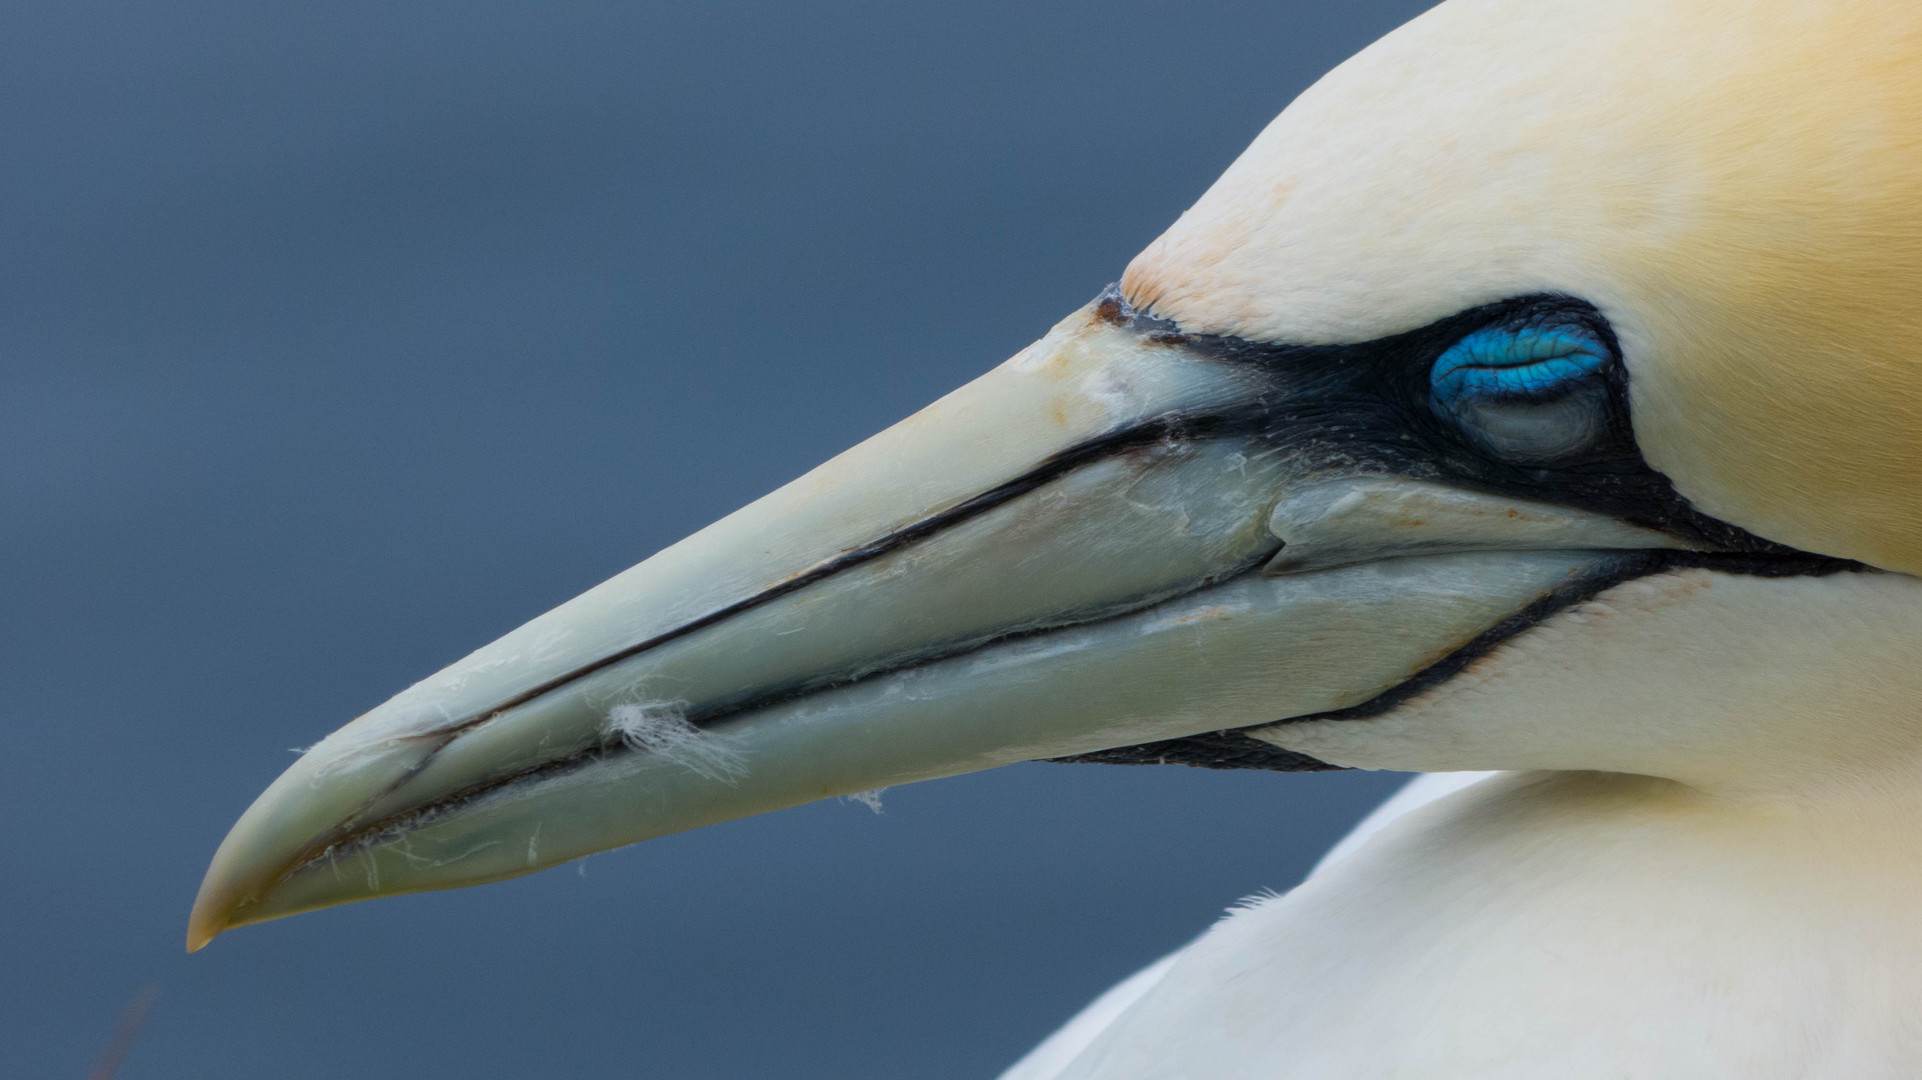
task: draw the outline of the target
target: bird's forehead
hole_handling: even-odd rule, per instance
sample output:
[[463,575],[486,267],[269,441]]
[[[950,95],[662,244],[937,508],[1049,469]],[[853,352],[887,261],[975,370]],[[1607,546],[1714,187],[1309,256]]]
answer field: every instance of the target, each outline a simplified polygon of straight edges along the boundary
[[1648,273],[1687,273],[1690,256],[1718,258],[1738,242],[1752,259],[1786,239],[1765,206],[1730,207],[1741,196],[1828,204],[1862,161],[1832,152],[1849,139],[1833,127],[1916,129],[1914,114],[1863,116],[1878,88],[1870,78],[1823,79],[1806,64],[1855,65],[1878,42],[1794,3],[1723,3],[1668,0],[1454,0],[1409,23],[1337,68],[1284,111],[1186,214],[1130,265],[1124,285],[1132,302],[1195,329],[1275,341],[1341,342],[1394,333],[1478,303],[1531,291],[1604,292],[1597,300],[1630,300]]
[[1132,262],[1123,281],[1130,302],[1191,329],[1277,342],[1367,341],[1507,296],[1560,291],[1591,301],[1615,324],[1632,374],[1636,434],[1646,453],[1703,510],[1785,543],[1901,569],[1922,571],[1922,321],[1913,316],[1922,290],[1922,6],[1879,0],[1808,4],[1792,0],[1453,0],[1406,25],[1341,66],[1293,102],[1175,225]]

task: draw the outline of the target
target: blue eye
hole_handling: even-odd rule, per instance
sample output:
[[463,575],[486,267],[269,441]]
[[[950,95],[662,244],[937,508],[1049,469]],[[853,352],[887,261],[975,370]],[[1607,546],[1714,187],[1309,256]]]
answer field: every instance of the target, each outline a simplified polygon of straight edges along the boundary
[[1516,330],[1482,329],[1467,335],[1439,357],[1431,370],[1431,386],[1442,403],[1465,396],[1542,398],[1552,396],[1599,373],[1609,358],[1605,346],[1586,333],[1564,328]]
[[1487,327],[1466,335],[1437,358],[1430,371],[1430,385],[1436,409],[1484,449],[1500,457],[1520,462],[1542,463],[1572,454],[1594,443],[1606,432],[1608,388],[1602,376],[1612,356],[1608,347],[1592,333],[1577,326]]

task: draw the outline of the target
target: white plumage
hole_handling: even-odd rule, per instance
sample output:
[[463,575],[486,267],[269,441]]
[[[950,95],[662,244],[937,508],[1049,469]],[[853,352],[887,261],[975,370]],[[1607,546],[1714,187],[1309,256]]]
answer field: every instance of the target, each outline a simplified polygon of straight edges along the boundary
[[[1201,943],[1197,942],[1156,961],[1108,990],[1006,1072],[999,1080],[1059,1080],[1095,1040],[1110,1037],[1109,1028],[1134,1022],[1122,1019],[1130,1009],[1162,981],[1175,964]],[[1366,817],[1318,862],[1309,877],[1317,876],[1358,849],[1388,825],[1412,811],[1497,774],[1487,772],[1431,773],[1415,777]],[[1234,919],[1260,919],[1276,897],[1262,897],[1247,901],[1228,916]],[[1207,979],[1205,971],[1197,977]]]

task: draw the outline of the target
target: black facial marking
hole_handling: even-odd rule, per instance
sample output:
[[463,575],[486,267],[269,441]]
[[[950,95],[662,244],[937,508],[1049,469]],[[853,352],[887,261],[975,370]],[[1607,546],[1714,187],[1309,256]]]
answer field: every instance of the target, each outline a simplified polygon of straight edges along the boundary
[[[1260,372],[1271,387],[1247,407],[1271,446],[1300,458],[1306,472],[1402,476],[1584,509],[1668,533],[1696,545],[1722,551],[1796,553],[1789,549],[1699,512],[1640,454],[1630,424],[1626,375],[1616,337],[1601,313],[1581,299],[1551,294],[1521,296],[1469,309],[1415,330],[1359,344],[1324,346],[1273,344],[1182,331],[1171,322],[1131,310],[1113,286],[1102,300],[1101,315],[1116,326],[1131,326],[1156,341]],[[1515,461],[1492,453],[1485,440],[1435,404],[1429,379],[1436,358],[1478,329],[1560,325],[1581,327],[1609,353],[1594,385],[1601,392],[1595,433],[1574,451],[1550,461]]]
[[[1287,723],[1377,716],[1452,678],[1479,658],[1560,611],[1628,580],[1690,566],[1757,576],[1802,576],[1868,570],[1860,564],[1788,548],[1701,513],[1645,460],[1634,440],[1619,342],[1601,312],[1578,298],[1552,294],[1524,295],[1467,310],[1413,331],[1355,345],[1319,346],[1279,345],[1183,331],[1173,322],[1132,310],[1113,285],[1101,299],[1100,317],[1114,325],[1134,328],[1152,340],[1264,372],[1273,387],[1254,404],[1260,419],[1235,426],[1260,430],[1273,447],[1300,456],[1306,473],[1398,475],[1588,510],[1668,533],[1708,551],[1667,549],[1627,552],[1544,596],[1412,677],[1368,701],[1343,710],[1285,719]],[[1436,407],[1429,376],[1437,357],[1477,330],[1533,326],[1574,326],[1607,349],[1607,358],[1583,393],[1596,392],[1594,430],[1573,441],[1568,453],[1550,460],[1518,461],[1495,451],[1480,433],[1465,429],[1459,411]],[[1310,771],[1340,768],[1232,729],[1055,759],[1064,763],[1181,764],[1205,768]]]

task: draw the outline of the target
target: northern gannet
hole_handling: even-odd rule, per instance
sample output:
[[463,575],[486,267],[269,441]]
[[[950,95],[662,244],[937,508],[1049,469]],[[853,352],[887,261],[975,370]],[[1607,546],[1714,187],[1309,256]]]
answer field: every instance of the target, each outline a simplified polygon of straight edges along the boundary
[[1404,813],[1286,895],[1251,904],[1130,985],[1013,1075],[1075,1077],[1910,1077],[1922,1070],[1922,5],[1889,0],[1449,0],[1347,61],[1298,98],[1116,284],[1002,366],[810,473],[410,688],[311,748],[247,810],[216,853],[190,918],[190,949],[228,928],[374,896],[469,885],[532,872],[617,845],[812,800],[1030,759],[1503,772]]

